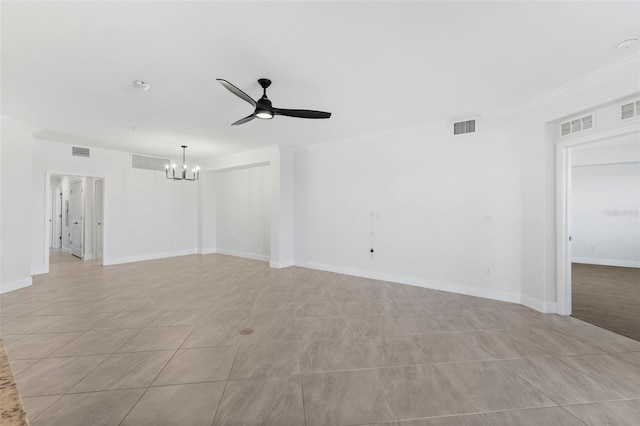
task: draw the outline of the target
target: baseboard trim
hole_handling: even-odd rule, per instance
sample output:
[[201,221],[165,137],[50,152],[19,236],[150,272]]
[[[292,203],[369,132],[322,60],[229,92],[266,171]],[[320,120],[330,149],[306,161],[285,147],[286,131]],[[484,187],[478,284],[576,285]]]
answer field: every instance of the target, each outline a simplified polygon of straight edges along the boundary
[[30,286],[33,284],[32,277],[27,277],[25,278],[5,283],[0,284],[0,294],[2,294],[22,288]]
[[209,249],[202,249],[198,250],[198,254],[204,255],[209,254],[213,254],[217,253],[217,249],[216,248],[213,248]]
[[340,266],[323,264],[311,262],[295,261],[295,266],[361,277],[415,286],[429,289],[438,290],[479,297],[514,303],[521,303],[521,299],[519,294],[499,290],[482,288],[441,281],[429,280],[423,278],[356,269]]
[[197,254],[197,250],[193,249],[194,250],[187,250],[171,252],[157,253],[144,255],[134,256],[115,258],[103,258],[103,266],[107,266],[121,264],[152,260],[174,257],[178,257],[188,255]]
[[217,248],[215,253],[249,259],[263,261],[270,261],[270,256],[260,254],[231,250]]
[[270,261],[269,264],[271,268],[278,269],[294,266],[294,261],[292,260],[288,260],[284,261]]
[[590,264],[594,265],[611,266],[623,267],[640,268],[640,261],[635,261],[612,259],[588,258],[578,257],[574,257],[570,260],[574,263]]
[[70,253],[70,249],[68,248],[63,247],[62,246],[61,251],[65,253]]
[[34,270],[32,270],[31,275],[39,275],[49,273],[47,272],[50,272],[43,267],[42,268],[38,268]]
[[521,296],[521,304],[537,311],[544,313],[557,313],[557,302],[546,302],[526,296]]

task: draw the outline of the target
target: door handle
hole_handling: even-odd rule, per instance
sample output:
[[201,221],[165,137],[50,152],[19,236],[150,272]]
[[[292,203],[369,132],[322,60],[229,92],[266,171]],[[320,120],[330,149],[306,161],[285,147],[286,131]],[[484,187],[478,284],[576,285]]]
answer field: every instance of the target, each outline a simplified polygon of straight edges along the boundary
[[73,222],[74,226],[75,225],[79,224],[79,222]]
[[101,225],[101,222],[96,223],[99,225]]

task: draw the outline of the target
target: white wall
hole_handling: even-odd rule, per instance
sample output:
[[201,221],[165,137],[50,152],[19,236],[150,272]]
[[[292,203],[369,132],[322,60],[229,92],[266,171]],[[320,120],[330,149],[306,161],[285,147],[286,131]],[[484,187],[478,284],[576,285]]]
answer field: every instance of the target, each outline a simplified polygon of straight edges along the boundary
[[71,145],[55,143],[36,139],[32,136],[35,129],[3,119],[2,134],[2,183],[1,202],[2,210],[1,293],[31,284],[31,275],[47,272],[49,239],[48,226],[48,207],[51,202],[48,177],[54,175],[96,176],[105,178],[104,255],[104,265],[194,253],[197,249],[197,203],[198,183],[166,181],[163,173],[131,168],[131,157],[128,153],[92,148],[91,158],[71,157]]
[[509,122],[502,120],[478,121],[477,133],[453,136],[453,125],[439,126],[343,143],[321,145],[296,153],[295,232],[296,264],[316,268],[519,302],[521,237],[519,220],[521,200],[517,151],[513,146]]
[[32,196],[34,213],[32,249],[33,269],[35,273],[45,272],[47,263],[42,237],[45,233],[44,209],[46,194],[45,189],[47,173],[67,175],[105,177],[104,228],[104,254],[103,261],[104,265],[194,253],[197,249],[197,183],[168,181],[162,172],[131,168],[131,157],[129,153],[92,148],[90,158],[71,156],[71,145],[56,143],[34,139]]
[[640,267],[640,218],[638,214],[640,207],[640,163],[633,163],[596,165],[572,167],[572,243],[571,247],[573,262],[617,266]]
[[272,268],[283,268],[293,265],[294,261],[294,154],[291,148],[284,146],[271,146],[264,148],[213,158],[202,164],[203,178],[199,201],[202,210],[198,218],[199,229],[200,233],[198,244],[199,250],[204,253],[209,253],[217,251],[214,247],[217,235],[221,231],[217,227],[217,203],[211,201],[218,198],[215,195],[217,187],[216,181],[218,172],[269,165],[270,198],[270,234],[269,263]]
[[216,181],[217,172],[208,172],[201,169],[199,190],[198,229],[198,252],[202,254],[216,253],[217,226],[216,191],[217,186]]
[[216,188],[216,242],[217,252],[221,253],[262,260],[269,260],[270,255],[271,201],[271,166],[259,166],[219,172],[215,174]]
[[[31,285],[31,268],[32,210],[29,202],[32,185],[32,158],[31,129],[19,125],[3,119],[2,125],[0,149],[1,150],[0,165],[1,228],[0,273],[0,293]],[[42,241],[48,243],[49,235],[43,232]],[[43,205],[44,212],[43,221],[46,216],[45,205]],[[46,190],[44,184],[42,190]]]
[[83,182],[84,211],[83,214],[83,258],[86,260],[92,260],[94,257],[93,253],[94,243],[94,234],[95,230],[94,221],[95,223],[94,214],[94,178],[90,177],[84,177]]
[[[450,136],[450,126],[416,129],[357,140],[318,145],[296,153],[295,232],[296,264],[316,268],[519,302],[543,312],[556,312],[556,162],[557,120],[636,94],[640,91],[637,58],[618,63],[525,104],[497,112],[480,114],[487,119],[478,121],[476,135]],[[633,124],[618,122],[613,104],[597,114],[595,133]],[[374,256],[369,255],[371,217],[374,212]]]

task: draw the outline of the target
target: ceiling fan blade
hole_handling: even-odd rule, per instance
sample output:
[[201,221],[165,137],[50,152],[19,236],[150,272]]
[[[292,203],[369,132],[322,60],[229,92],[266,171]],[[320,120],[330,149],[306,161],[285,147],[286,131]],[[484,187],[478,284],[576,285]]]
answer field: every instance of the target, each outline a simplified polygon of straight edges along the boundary
[[256,106],[256,101],[254,101],[251,97],[241,90],[229,82],[223,79],[217,79],[221,84],[231,92],[237,96],[244,100],[250,104],[255,108]]
[[232,126],[243,124],[252,120],[256,117],[255,116],[252,112],[252,114],[233,123],[232,122]]
[[280,115],[293,117],[315,119],[325,119],[331,117],[331,113],[327,112],[310,110],[290,109],[285,109],[273,108],[274,115]]

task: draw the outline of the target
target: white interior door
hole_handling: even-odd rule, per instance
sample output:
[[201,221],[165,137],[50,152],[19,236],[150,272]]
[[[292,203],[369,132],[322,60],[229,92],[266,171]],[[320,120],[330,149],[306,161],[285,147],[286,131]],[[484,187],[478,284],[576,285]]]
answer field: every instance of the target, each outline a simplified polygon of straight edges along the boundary
[[83,255],[82,245],[83,243],[83,185],[81,181],[71,183],[70,206],[70,224],[71,228],[70,249],[71,254],[82,259]]
[[55,188],[50,185],[49,190],[51,202],[49,216],[49,248],[55,248],[54,244],[55,244],[54,228],[55,208]]
[[94,251],[96,259],[101,259],[103,250],[103,180],[98,178],[95,182],[94,191],[94,206],[95,228],[95,249]]
[[51,226],[52,230],[52,237],[53,239],[51,247],[55,249],[60,249],[62,246],[62,191],[59,185],[52,188],[53,208],[53,214]]

